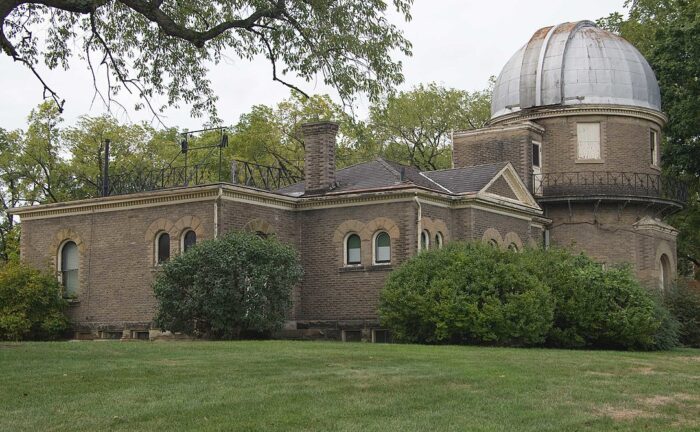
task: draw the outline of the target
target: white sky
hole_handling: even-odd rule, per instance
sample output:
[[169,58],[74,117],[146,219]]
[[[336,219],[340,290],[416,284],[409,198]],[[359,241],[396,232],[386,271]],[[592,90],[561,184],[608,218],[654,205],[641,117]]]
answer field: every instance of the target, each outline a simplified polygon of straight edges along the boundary
[[[469,90],[478,90],[486,87],[489,76],[498,74],[511,55],[524,44],[537,29],[562,22],[586,19],[594,20],[615,11],[623,11],[624,0],[493,0],[489,1],[441,0],[416,0],[412,11],[413,19],[410,23],[397,22],[413,45],[413,57],[403,59],[406,82],[400,88],[407,89],[419,83],[436,82],[446,86]],[[269,62],[263,58],[250,62],[233,58],[211,68],[209,77],[219,97],[218,105],[219,113],[225,124],[232,124],[253,105],[261,104],[273,105],[290,95],[288,89],[280,84],[272,81]],[[25,128],[27,115],[42,99],[42,87],[28,70],[0,52],[0,127],[7,129]],[[81,115],[100,115],[106,111],[99,98],[92,103],[93,94],[92,79],[85,64],[75,59],[70,70],[43,71],[44,78],[65,100],[64,125],[73,125]],[[167,126],[198,129],[206,119],[189,117],[189,107],[185,107],[169,109],[162,118]],[[113,106],[112,113],[121,121],[151,121],[151,116],[146,111],[133,111],[133,101],[121,96],[120,101],[128,108],[128,114]],[[288,78],[308,93],[334,93],[318,83],[305,83],[301,80]],[[367,102],[359,99],[357,113],[361,118],[366,112]]]

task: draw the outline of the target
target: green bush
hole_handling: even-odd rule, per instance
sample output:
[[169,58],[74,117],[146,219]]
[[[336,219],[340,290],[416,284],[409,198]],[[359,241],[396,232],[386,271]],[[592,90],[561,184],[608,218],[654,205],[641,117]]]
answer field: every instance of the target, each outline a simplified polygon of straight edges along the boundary
[[498,250],[487,245],[456,243],[442,250],[423,253],[403,265],[389,277],[381,296],[380,313],[383,323],[392,330],[398,340],[429,343],[481,343],[505,345],[542,345],[572,348],[667,349],[677,344],[677,324],[660,302],[636,281],[629,268],[621,267],[606,269],[583,255],[575,255],[562,250],[526,250],[520,253]]
[[52,275],[14,262],[0,265],[0,340],[50,340],[63,337],[70,327],[69,322],[64,313],[67,303],[61,296],[62,289],[56,278]]
[[393,272],[389,277],[381,296],[380,313],[383,322],[392,332],[397,340],[411,342],[440,343],[470,343],[524,346],[542,344],[552,324],[553,304],[550,290],[536,278],[520,269],[516,254],[501,251],[483,244],[465,244],[453,243],[440,250],[422,253]]
[[680,324],[680,341],[683,345],[695,347],[700,347],[700,285],[695,281],[679,281],[678,285],[671,291],[667,297],[667,303],[669,308]]
[[292,288],[301,280],[302,271],[296,251],[273,238],[264,239],[249,233],[230,233],[218,239],[205,241],[164,265],[154,284],[155,295],[158,301],[158,309],[155,320],[156,325],[163,329],[208,338],[232,339],[252,335],[267,335],[281,327],[290,304]]
[[674,343],[674,322],[653,295],[636,280],[629,267],[621,266],[605,269],[599,264],[584,255],[574,255],[564,250],[551,249],[547,250],[531,250],[521,255],[524,263],[524,270],[534,275],[551,288],[556,304],[552,329],[547,339],[549,345],[563,347],[588,347],[630,349],[650,349],[665,348]]

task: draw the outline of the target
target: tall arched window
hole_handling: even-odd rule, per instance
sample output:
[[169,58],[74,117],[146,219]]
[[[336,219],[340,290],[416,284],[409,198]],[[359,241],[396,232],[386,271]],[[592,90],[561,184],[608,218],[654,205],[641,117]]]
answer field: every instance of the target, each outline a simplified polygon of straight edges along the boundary
[[421,250],[428,250],[430,241],[430,236],[429,231],[425,230],[421,232],[421,237],[420,246]]
[[69,296],[73,296],[77,294],[79,283],[79,252],[76,243],[72,241],[68,241],[61,248],[60,260],[61,264],[60,268],[61,274],[61,281],[65,290],[64,295]]
[[439,249],[441,249],[443,246],[443,236],[441,232],[437,232],[435,235],[435,247]]
[[183,252],[187,252],[190,249],[196,245],[197,239],[196,233],[192,230],[189,230],[184,234],[182,242],[182,248]]
[[375,246],[374,255],[376,264],[387,264],[391,262],[391,242],[389,234],[385,232],[379,232],[375,237]]
[[671,285],[671,267],[669,258],[666,254],[662,254],[660,258],[661,269],[660,280],[660,288],[665,291],[670,289]]
[[169,260],[170,256],[170,237],[168,233],[162,232],[164,233],[159,234],[156,240],[156,254],[157,264],[161,264]]
[[346,242],[346,265],[357,265],[361,264],[361,241],[360,237],[356,234],[352,234],[347,237]]

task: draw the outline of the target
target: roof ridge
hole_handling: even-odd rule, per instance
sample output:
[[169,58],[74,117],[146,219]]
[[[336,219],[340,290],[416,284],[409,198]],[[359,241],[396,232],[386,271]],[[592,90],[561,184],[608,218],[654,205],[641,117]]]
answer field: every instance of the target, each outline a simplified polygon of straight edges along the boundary
[[[386,161],[383,157],[379,156],[375,159],[375,160],[380,163],[383,167],[393,174],[394,176],[399,178],[400,181],[401,179],[401,174],[390,165],[388,161]],[[404,180],[406,180],[405,177]]]
[[449,168],[437,170],[423,171],[420,172],[422,173],[429,174],[431,173],[448,171],[455,170],[471,168],[475,168],[485,166],[492,166],[500,164],[506,164],[510,162],[508,161],[502,161],[498,162],[488,163],[483,164],[473,165],[461,167]]

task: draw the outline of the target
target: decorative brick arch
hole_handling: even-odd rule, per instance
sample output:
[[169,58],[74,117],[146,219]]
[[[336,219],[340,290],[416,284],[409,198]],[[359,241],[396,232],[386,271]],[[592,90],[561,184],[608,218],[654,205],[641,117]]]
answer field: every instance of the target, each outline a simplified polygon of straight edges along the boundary
[[421,222],[421,226],[423,230],[427,230],[430,234],[432,238],[430,240],[431,245],[433,244],[435,235],[439,232],[442,234],[443,242],[446,243],[450,240],[451,236],[446,224],[443,220],[439,219],[434,219],[427,217],[422,217]]
[[86,280],[86,252],[87,246],[86,244],[78,233],[70,229],[61,229],[55,234],[50,247],[51,264],[51,272],[57,276],[55,277],[60,277],[60,256],[61,250],[64,244],[70,241],[74,242],[77,246],[79,255],[78,278],[79,282],[78,295],[80,295],[85,284]]
[[494,228],[489,228],[487,229],[486,229],[482,237],[482,242],[487,243],[492,240],[496,242],[499,247],[503,247],[503,239],[500,234],[499,231]]
[[147,250],[149,255],[149,263],[154,266],[158,263],[155,254],[155,247],[156,237],[159,233],[164,232],[168,233],[170,236],[170,257],[174,256],[177,252],[179,243],[177,234],[179,233],[175,229],[175,225],[167,219],[163,218],[159,218],[152,222],[146,231],[144,238],[148,246]]
[[507,249],[512,243],[516,246],[518,251],[523,251],[523,243],[520,237],[516,233],[512,232],[508,232],[503,239],[502,248]]
[[380,217],[375,219],[374,219],[365,225],[362,232],[361,237],[363,240],[366,238],[372,239],[375,234],[379,231],[386,231],[389,235],[392,240],[398,240],[400,236],[400,232],[398,227],[393,220],[385,217]]
[[333,244],[338,252],[336,256],[339,260],[340,266],[345,265],[345,240],[351,233],[355,233],[360,237],[361,243],[361,261],[362,265],[370,263],[371,257],[371,237],[369,237],[365,228],[365,224],[357,220],[347,220],[339,225],[334,232],[333,237]]
[[269,236],[270,235],[275,234],[275,230],[268,222],[264,220],[259,218],[255,218],[246,223],[242,230],[253,233],[257,233],[259,232]]
[[[176,238],[177,242],[177,248],[179,252],[182,252],[183,237],[186,232],[191,230],[195,232],[197,243],[198,243],[205,238],[205,232],[200,219],[195,216],[184,216],[175,223],[170,231],[171,233],[171,241]],[[172,249],[172,243],[171,245],[171,251]]]
[[656,277],[659,282],[658,286],[661,290],[664,288],[661,281],[663,269],[662,258],[665,254],[668,260],[670,274],[668,276],[672,282],[677,276],[677,267],[673,250],[667,241],[661,239],[656,249],[655,260],[654,267],[656,271]]

